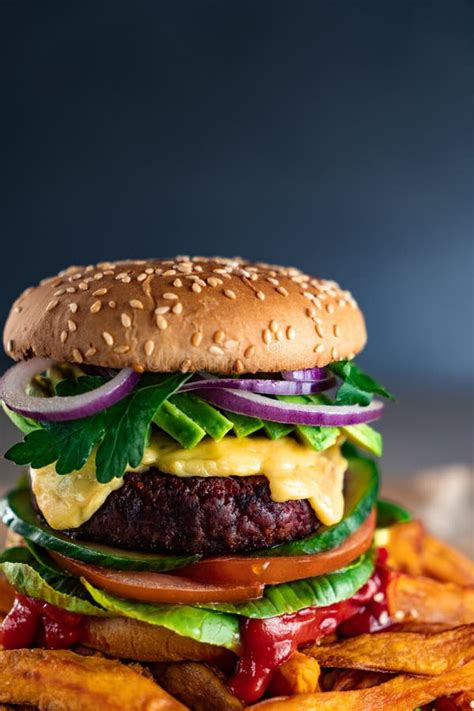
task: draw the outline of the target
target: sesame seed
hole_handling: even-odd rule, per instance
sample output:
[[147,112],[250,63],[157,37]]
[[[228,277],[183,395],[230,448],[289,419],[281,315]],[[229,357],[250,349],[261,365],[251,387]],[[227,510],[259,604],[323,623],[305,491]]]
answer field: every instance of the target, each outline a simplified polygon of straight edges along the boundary
[[103,287],[103,288],[98,289],[93,292],[93,296],[102,296],[108,293],[108,289]]
[[302,295],[307,298],[307,299],[312,300],[315,298],[313,293],[306,291],[301,293],[303,294]]
[[192,269],[192,264],[184,264],[184,263],[177,266],[177,270],[182,273],[186,273],[191,271]]
[[203,336],[201,332],[197,331],[195,332],[194,332],[191,338],[192,345],[197,346],[195,347],[199,346],[202,340]]
[[253,345],[251,345],[247,347],[244,353],[245,358],[246,357],[250,357],[254,355],[255,351],[255,346]]
[[48,312],[52,310],[57,306],[59,302],[57,299],[53,299],[48,303],[46,307],[46,311]]
[[173,306],[172,311],[174,314],[178,314],[182,313],[183,309],[183,305],[179,302]]
[[144,270],[147,275],[150,275],[154,273],[154,269],[152,268],[148,268]]
[[14,341],[10,339],[7,344],[7,350],[10,352],[12,352],[14,348]]
[[163,298],[169,300],[177,300],[178,298],[179,297],[175,294],[170,292],[166,292],[163,294]]
[[280,329],[274,334],[277,341],[281,341],[283,338],[283,333],[282,329]]
[[75,347],[72,351],[72,353],[73,357],[76,362],[81,363],[83,362],[83,358],[82,354],[80,350],[76,348]]
[[183,283],[181,279],[179,278],[178,278],[173,281],[173,286],[177,288],[178,288],[182,287]]
[[145,343],[144,347],[145,353],[147,356],[151,356],[154,350],[155,346],[154,342],[151,340],[147,340]]
[[66,290],[66,292],[71,294],[76,293],[76,291],[75,287],[67,287]]
[[208,285],[212,287],[216,287],[224,282],[220,279],[216,277],[209,277],[207,280]]
[[233,290],[229,289],[224,289],[224,295],[228,298],[232,300],[234,300],[237,298],[235,293]]
[[227,274],[226,270],[222,268],[217,268],[213,269],[213,272],[218,274],[225,275]]
[[233,367],[236,372],[241,373],[244,371],[244,364],[241,359],[237,359],[234,363]]
[[262,337],[265,344],[269,344],[272,340],[272,332],[269,330],[271,329],[265,329],[263,332]]
[[271,277],[267,277],[266,280],[271,284],[274,286],[278,286],[279,284],[279,283],[278,279]]
[[146,273],[142,273],[137,276],[137,280],[138,282],[142,282],[146,279],[148,275]]
[[89,289],[89,285],[88,284],[84,282],[80,282],[78,285],[78,288],[81,290],[85,291]]
[[62,332],[61,330],[60,339],[61,343],[63,344],[66,342],[68,335],[67,331],[63,330]]
[[102,304],[100,300],[97,300],[91,305],[90,310],[91,313],[95,313],[99,312],[102,306]]
[[344,308],[347,304],[346,300],[342,298],[341,297],[338,301],[338,305],[342,308]]
[[322,353],[325,349],[325,348],[324,344],[320,343],[314,349],[315,352],[318,353]]
[[76,313],[78,310],[78,304],[74,302],[73,302],[68,305],[69,310],[73,313]]
[[333,332],[335,337],[339,337],[340,335],[340,327],[338,324],[334,324],[333,328]]
[[120,345],[118,346],[117,346],[113,349],[115,354],[122,354],[126,353],[130,350],[130,346],[128,345]]
[[330,314],[334,313],[334,305],[332,303],[328,303],[327,305],[326,303],[326,311]]
[[197,283],[195,281],[192,285],[192,290],[196,293],[200,293],[202,290],[201,286]]
[[219,330],[214,333],[213,339],[214,343],[218,344],[222,344],[224,342],[225,338],[225,333],[223,330]]
[[275,289],[278,293],[284,296],[288,296],[288,291],[285,287],[279,286],[278,285]]
[[64,294],[66,290],[63,288],[61,288],[54,292],[54,294],[53,294],[55,297],[60,296]]
[[163,272],[163,276],[172,276],[176,275],[176,270],[174,269],[169,269]]
[[134,299],[133,299],[129,301],[129,305],[134,309],[136,309],[140,310],[144,308],[143,305],[143,304],[140,300]]
[[99,272],[95,274],[94,277],[95,280],[101,280],[103,277],[103,273],[101,272]]
[[256,297],[260,300],[265,300],[265,296],[264,292],[263,292],[259,290],[259,291],[256,292]]
[[333,360],[336,360],[338,357],[338,351],[336,347],[333,347],[331,350],[331,356]]
[[95,348],[91,347],[84,354],[86,358],[92,357],[92,356],[96,354],[96,352],[97,352]]
[[157,327],[161,330],[165,330],[167,328],[168,324],[168,323],[164,316],[160,315],[156,315],[156,323]]
[[155,310],[155,314],[164,314],[169,312],[170,311],[170,307],[168,306],[163,306],[161,307],[157,307]]
[[320,324],[316,323],[315,326],[315,330],[317,334],[320,338],[323,338],[324,336],[324,331]]
[[190,359],[184,359],[180,364],[180,371],[183,372],[188,372],[191,367],[192,363]]
[[127,275],[121,279],[122,283],[130,283],[131,281],[131,277]]
[[288,340],[294,340],[296,336],[296,334],[295,329],[291,326],[289,326],[286,331],[286,336]]
[[209,350],[210,353],[214,355],[224,355],[224,353],[223,349],[216,345],[211,345],[208,350]]
[[73,320],[69,319],[67,322],[67,325],[70,332],[73,332],[77,331],[77,325]]
[[114,278],[117,280],[121,280],[127,276],[127,273],[125,272],[121,272]]
[[103,333],[102,331],[102,337],[106,344],[110,346],[111,346],[114,344],[114,340],[112,335],[108,332],[104,331]]
[[130,327],[132,323],[131,319],[129,315],[125,313],[122,313],[120,317],[122,325],[126,328],[128,328]]
[[270,323],[270,330],[274,333],[276,333],[279,329],[279,325],[277,321],[276,320],[272,320]]
[[114,300],[110,300],[108,303],[108,306],[113,309],[116,308],[116,302]]

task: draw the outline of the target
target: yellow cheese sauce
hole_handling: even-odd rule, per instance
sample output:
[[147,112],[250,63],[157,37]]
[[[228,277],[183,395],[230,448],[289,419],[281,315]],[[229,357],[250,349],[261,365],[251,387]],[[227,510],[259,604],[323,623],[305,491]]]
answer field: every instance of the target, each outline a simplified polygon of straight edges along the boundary
[[[136,471],[141,471],[155,466],[164,472],[181,477],[195,476],[214,477],[264,475],[268,480],[272,499],[277,502],[301,499],[307,499],[322,523],[329,526],[341,520],[344,506],[343,491],[343,479],[347,464],[341,453],[339,443],[322,452],[318,452],[290,437],[273,440],[260,436],[239,439],[229,435],[218,442],[206,437],[194,449],[186,450],[169,437],[160,433],[153,436],[149,446],[145,450],[141,466]],[[53,464],[38,470],[31,469],[32,489],[40,509],[49,525],[55,529],[77,528],[92,516],[104,502],[109,494],[123,484],[123,478],[117,478],[106,484],[98,483],[95,477],[94,465],[92,458],[82,470],[68,475],[57,475]]]

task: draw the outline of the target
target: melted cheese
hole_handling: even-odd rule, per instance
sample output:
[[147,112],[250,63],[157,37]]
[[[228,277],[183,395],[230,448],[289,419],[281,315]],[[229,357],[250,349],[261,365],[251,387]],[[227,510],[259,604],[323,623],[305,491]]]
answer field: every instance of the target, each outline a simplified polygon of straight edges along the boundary
[[[206,437],[194,449],[187,450],[165,435],[158,434],[154,436],[145,451],[140,467],[134,471],[141,471],[156,466],[162,471],[180,477],[198,476],[203,477],[250,476],[261,474],[268,479],[272,499],[277,502],[301,499],[307,499],[322,523],[331,525],[341,520],[343,513],[343,481],[346,463],[337,444],[322,452],[316,451],[290,437],[286,437],[273,441],[265,437],[237,438],[230,436],[216,442]],[[81,471],[64,476],[57,475],[53,465],[37,470],[31,469],[32,488],[39,507],[51,527],[57,529],[74,528],[87,521],[104,502],[109,494],[123,485],[123,479],[117,478],[106,484],[102,484],[96,481],[92,459]]]

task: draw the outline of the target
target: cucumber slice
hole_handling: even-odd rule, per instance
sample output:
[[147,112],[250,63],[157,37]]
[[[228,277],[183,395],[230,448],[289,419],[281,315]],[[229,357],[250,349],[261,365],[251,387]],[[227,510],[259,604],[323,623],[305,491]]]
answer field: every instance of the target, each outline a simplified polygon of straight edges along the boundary
[[397,503],[383,499],[379,499],[377,502],[377,528],[383,528],[388,527],[398,522],[404,522],[412,520],[412,516],[410,514],[404,507]]
[[235,413],[225,412],[226,416],[233,424],[233,428],[235,435],[239,438],[245,437],[261,429],[263,426],[262,420]]
[[293,425],[283,424],[265,420],[263,423],[263,428],[266,434],[269,438],[273,440],[277,440],[289,434],[293,431],[294,427]]
[[210,436],[217,441],[223,438],[233,427],[233,423],[220,412],[208,403],[189,393],[183,394],[178,393],[170,398],[170,402],[176,406],[203,429]]
[[305,538],[258,551],[250,555],[283,556],[319,553],[336,547],[342,544],[346,538],[358,529],[368,517],[376,502],[379,485],[379,477],[377,465],[370,459],[352,456],[348,458],[349,465],[345,480],[345,506],[343,519],[338,523],[332,526],[321,526],[316,533]]
[[158,409],[153,418],[153,422],[159,427],[176,440],[185,448],[192,448],[196,446],[206,433],[203,428],[167,399]]
[[197,561],[200,555],[178,556],[172,556],[140,552],[128,551],[98,544],[77,542],[59,531],[53,530],[39,519],[33,506],[29,489],[14,489],[1,502],[1,518],[6,525],[26,539],[48,550],[52,550],[77,560],[111,569],[130,570],[145,570],[159,572],[167,571],[185,566]]

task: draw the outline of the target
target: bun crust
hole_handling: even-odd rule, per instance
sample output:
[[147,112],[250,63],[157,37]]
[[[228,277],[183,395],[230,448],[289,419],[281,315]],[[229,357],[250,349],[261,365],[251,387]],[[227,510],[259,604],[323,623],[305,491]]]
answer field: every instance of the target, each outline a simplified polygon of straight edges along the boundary
[[76,362],[115,368],[132,367],[139,371],[187,371],[204,370],[220,373],[268,372],[322,366],[337,360],[353,358],[367,342],[364,318],[352,296],[332,281],[313,278],[296,269],[236,259],[193,257],[178,257],[172,260],[141,260],[72,267],[23,292],[13,306],[4,329],[4,347],[15,361],[37,356],[48,357],[61,362]]

